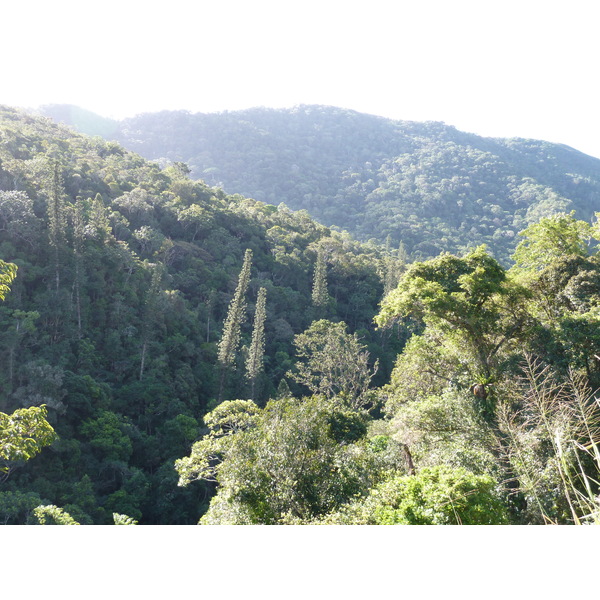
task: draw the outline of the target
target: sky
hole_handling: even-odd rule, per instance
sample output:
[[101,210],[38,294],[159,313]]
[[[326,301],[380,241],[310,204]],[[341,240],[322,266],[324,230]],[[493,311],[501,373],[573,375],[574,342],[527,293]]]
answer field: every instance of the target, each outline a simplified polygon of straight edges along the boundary
[[163,110],[213,112],[263,106],[280,108],[304,104],[332,105],[400,120],[441,121],[465,131],[493,137],[527,137],[565,144],[600,158],[598,58],[600,46],[594,0],[369,0],[365,1],[311,0],[144,0],[21,0],[2,3],[0,103],[30,108],[53,103],[74,104],[108,117],[119,118]]

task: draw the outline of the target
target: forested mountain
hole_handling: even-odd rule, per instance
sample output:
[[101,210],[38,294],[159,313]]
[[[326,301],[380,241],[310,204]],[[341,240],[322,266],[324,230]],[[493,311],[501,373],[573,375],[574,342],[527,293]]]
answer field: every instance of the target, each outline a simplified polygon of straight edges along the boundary
[[493,139],[465,133],[443,123],[396,121],[325,106],[302,106],[292,109],[260,108],[215,114],[194,114],[183,111],[143,114],[117,123],[84,113],[81,109],[56,106],[47,108],[46,113],[91,133],[98,131],[128,148],[163,164],[180,160],[190,166],[192,176],[235,193],[276,205],[282,202],[294,209],[306,209],[318,222],[348,230],[356,239],[385,241],[389,235],[394,248],[401,242],[414,259],[432,257],[443,251],[457,252],[486,243],[493,254],[505,264],[518,242],[517,233],[543,216],[575,210],[578,218],[589,221],[600,205],[600,161],[566,146],[525,139]]
[[[401,342],[397,335],[382,345],[373,323],[386,278],[394,277],[397,261],[374,246],[365,247],[312,221],[307,214],[235,196],[190,180],[181,164],[164,169],[114,144],[81,135],[3,106],[0,113],[0,257],[18,266],[18,273],[0,309],[0,411],[9,412],[25,406],[45,404],[59,440],[31,464],[14,472],[0,490],[20,491],[19,506],[26,512],[28,493],[35,501],[66,506],[83,522],[112,522],[112,511],[154,523],[196,522],[209,491],[202,487],[191,492],[177,487],[173,461],[187,452],[190,444],[200,435],[202,415],[220,399],[250,398],[251,391],[260,406],[274,393],[293,363],[293,337],[307,329],[316,316],[345,322],[372,351],[371,362],[381,359],[376,381],[386,380]],[[221,382],[219,342],[246,251],[252,252],[249,284],[239,316],[241,340],[227,355],[226,375]],[[260,288],[266,291],[266,317],[264,324],[264,367],[249,381],[245,361],[252,346],[253,318]],[[313,302],[313,275],[318,255],[326,262],[321,301]],[[17,500],[6,501],[0,520],[18,521]],[[291,379],[286,381],[293,390],[301,388]]]
[[[563,211],[530,221],[506,267],[483,246],[406,263],[404,253],[389,244],[362,243],[313,221],[306,211],[295,212],[273,197],[270,205],[191,179],[186,163],[171,160],[162,166],[111,142],[78,134],[47,119],[0,106],[0,523],[82,524],[483,524],[600,523],[600,405],[595,391],[600,385],[600,265],[598,225]],[[539,201],[537,185],[521,211],[556,210],[554,195]],[[487,141],[490,146],[530,155],[526,143]],[[593,188],[594,160],[588,157],[588,183],[567,179],[560,185]],[[500,167],[492,161],[479,165],[478,180],[486,183]],[[447,179],[460,175],[460,161],[448,161]],[[574,173],[579,154],[553,146],[555,154],[572,155]],[[463,151],[457,141],[448,141],[449,156]],[[431,127],[459,137],[465,135],[432,123]]]

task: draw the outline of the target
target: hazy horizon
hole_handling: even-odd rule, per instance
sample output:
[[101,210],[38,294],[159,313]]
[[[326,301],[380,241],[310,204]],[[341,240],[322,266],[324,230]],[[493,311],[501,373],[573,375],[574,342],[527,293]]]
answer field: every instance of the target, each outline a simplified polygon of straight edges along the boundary
[[[305,104],[330,105],[397,120],[443,122],[458,129],[487,137],[522,137],[564,144],[600,158],[600,123],[597,118],[596,58],[599,44],[592,5],[584,0],[573,0],[567,5],[555,1],[527,0],[482,3],[478,0],[403,2],[319,2],[308,0],[302,3],[265,0],[248,3],[237,0],[208,3],[173,0],[168,5],[110,0],[86,5],[85,14],[73,0],[57,0],[51,4],[34,0],[28,3],[12,3],[5,7],[4,22],[8,24],[0,42],[4,55],[15,57],[3,66],[6,85],[0,95],[0,103],[31,108],[46,104],[73,104],[106,117],[119,119],[141,113],[175,110],[206,113],[241,110],[260,106],[282,108]],[[27,43],[22,42],[24,26],[27,30]]]

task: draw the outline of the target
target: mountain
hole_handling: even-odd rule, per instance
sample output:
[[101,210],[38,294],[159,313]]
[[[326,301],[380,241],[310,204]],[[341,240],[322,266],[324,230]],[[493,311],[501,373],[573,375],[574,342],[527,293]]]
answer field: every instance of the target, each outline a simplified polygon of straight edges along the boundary
[[[283,203],[295,210],[304,209],[324,225],[345,229],[357,239],[384,242],[389,238],[394,248],[401,244],[416,259],[434,256],[443,251],[456,252],[485,243],[505,265],[518,242],[517,233],[543,216],[575,210],[577,218],[590,221],[600,206],[600,161],[566,146],[536,140],[484,138],[438,122],[397,121],[327,106],[301,106],[291,109],[260,108],[212,114],[194,114],[183,111],[144,114],[124,120],[107,137],[160,164],[186,162],[193,177],[235,193],[276,205]],[[69,124],[80,127],[72,117]]]

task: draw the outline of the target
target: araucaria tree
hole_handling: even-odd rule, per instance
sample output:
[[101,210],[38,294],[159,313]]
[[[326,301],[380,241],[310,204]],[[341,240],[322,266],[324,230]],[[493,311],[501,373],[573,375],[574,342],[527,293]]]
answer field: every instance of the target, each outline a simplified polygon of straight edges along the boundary
[[319,312],[323,313],[329,299],[327,288],[327,267],[323,248],[320,247],[317,254],[314,273],[312,293],[312,302]]
[[152,271],[151,281],[145,304],[145,313],[143,321],[142,334],[142,341],[140,362],[139,381],[143,379],[147,355],[148,347],[152,337],[156,323],[157,315],[159,309],[158,305],[158,301],[160,293],[160,288],[164,272],[164,266],[160,264],[156,264],[151,267]]
[[60,284],[60,256],[65,242],[66,220],[64,193],[62,185],[62,179],[59,170],[59,166],[55,162],[54,167],[50,195],[48,202],[49,241],[54,250],[55,285],[58,291]]
[[234,296],[230,304],[227,316],[224,325],[223,332],[218,351],[218,359],[221,370],[219,392],[219,400],[222,400],[225,377],[226,371],[233,363],[235,359],[235,354],[239,345],[241,326],[245,318],[245,312],[246,308],[245,295],[249,284],[252,258],[252,250],[247,249],[245,255]]
[[251,385],[251,399],[255,400],[256,383],[258,377],[263,369],[263,361],[265,348],[264,325],[266,318],[266,289],[261,287],[258,293],[251,344],[246,363],[246,376]]

